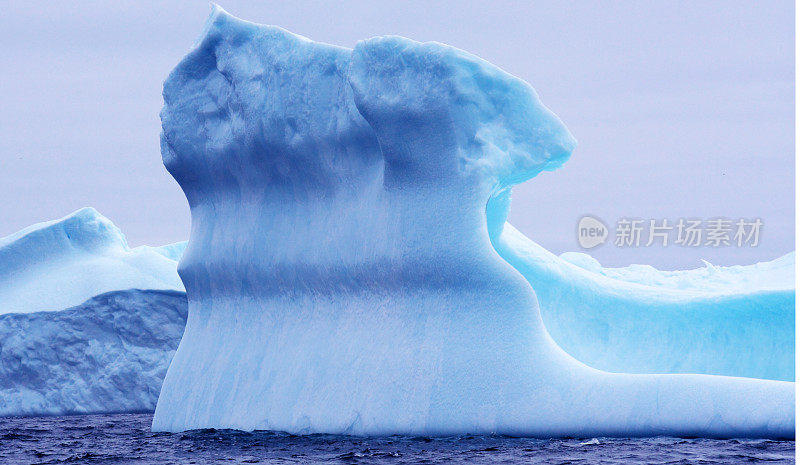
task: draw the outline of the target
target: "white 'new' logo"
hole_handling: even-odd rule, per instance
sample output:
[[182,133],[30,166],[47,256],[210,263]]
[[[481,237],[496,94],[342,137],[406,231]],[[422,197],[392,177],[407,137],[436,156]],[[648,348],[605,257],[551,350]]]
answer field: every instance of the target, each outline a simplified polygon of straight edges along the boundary
[[580,246],[585,249],[589,249],[604,243],[608,235],[608,230],[604,223],[598,219],[590,216],[585,216],[579,220],[578,227],[578,241]]

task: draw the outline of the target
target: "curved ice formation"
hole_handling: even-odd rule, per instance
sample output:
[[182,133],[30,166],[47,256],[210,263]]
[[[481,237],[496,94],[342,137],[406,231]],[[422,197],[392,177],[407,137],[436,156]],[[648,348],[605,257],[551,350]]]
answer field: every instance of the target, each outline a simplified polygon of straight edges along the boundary
[[715,267],[711,265],[695,270],[666,272],[644,265],[635,265],[618,269],[606,269],[586,254],[569,254],[560,259],[532,241],[507,224],[499,238],[493,238],[497,252],[524,276],[535,289],[545,327],[558,345],[572,356],[592,367],[613,372],[638,373],[697,373],[795,381],[795,302],[793,253],[774,261],[747,266]]
[[59,415],[79,413],[150,412],[154,409],[163,378],[183,331],[187,310],[185,294],[177,291],[128,290],[112,292],[96,296],[77,306],[56,311],[0,315],[0,416],[33,415]]
[[192,211],[191,239],[178,268],[190,301],[187,328],[164,381],[152,429],[173,431],[204,427],[281,430],[295,433],[408,434],[499,433],[536,436],[671,435],[791,437],[794,430],[794,383],[703,375],[643,375],[606,373],[586,366],[562,352],[545,330],[531,285],[493,249],[491,238],[501,234],[508,206],[510,186],[563,163],[575,144],[571,136],[526,83],[467,53],[439,44],[386,36],[359,42],[353,50],[316,43],[285,31],[237,20],[216,7],[198,44],[173,71],[164,86],[162,152],[165,165],[184,190]]
[[0,239],[0,314],[60,310],[74,306],[105,292],[128,289],[183,290],[182,282],[176,272],[176,261],[180,252],[180,245],[172,245],[167,249],[145,247],[129,248],[121,231],[110,221],[92,208],[84,208],[58,220],[36,224]]
[[558,258],[584,269],[615,280],[661,289],[720,295],[737,293],[755,293],[763,291],[783,291],[794,290],[795,282],[795,253],[791,252],[774,260],[750,265],[717,266],[705,261],[702,268],[684,270],[668,271],[659,270],[649,265],[634,264],[619,268],[605,268],[594,258],[584,253],[576,252],[562,253]]

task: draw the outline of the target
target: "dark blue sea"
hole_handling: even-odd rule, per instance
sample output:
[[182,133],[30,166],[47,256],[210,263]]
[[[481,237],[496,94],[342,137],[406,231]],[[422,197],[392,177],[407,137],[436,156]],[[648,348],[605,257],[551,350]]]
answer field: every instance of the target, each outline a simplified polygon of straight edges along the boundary
[[783,464],[794,463],[795,442],[745,439],[718,440],[663,437],[643,439],[613,438],[536,439],[470,435],[446,438],[400,437],[365,438],[328,435],[297,436],[271,432],[243,432],[227,430],[200,430],[174,434],[150,432],[151,414],[113,414],[77,416],[0,418],[0,464],[256,464],[260,463],[403,464],[485,463],[582,464],[722,464],[762,463]]

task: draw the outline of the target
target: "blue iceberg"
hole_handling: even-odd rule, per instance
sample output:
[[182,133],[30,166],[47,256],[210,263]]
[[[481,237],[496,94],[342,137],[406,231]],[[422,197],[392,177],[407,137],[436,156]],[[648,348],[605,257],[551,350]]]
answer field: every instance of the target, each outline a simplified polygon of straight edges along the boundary
[[[790,437],[794,436],[794,382],[696,374],[652,374],[612,373],[592,368],[567,354],[547,332],[534,288],[562,286],[550,294],[570,295],[570,276],[537,284],[527,252],[508,236],[506,220],[512,186],[565,163],[575,145],[573,137],[527,83],[468,53],[437,43],[420,43],[398,37],[380,37],[359,42],[353,50],[313,42],[280,29],[241,21],[215,8],[198,43],[173,71],[164,85],[162,152],[164,164],[185,192],[192,212],[192,233],[178,270],[190,300],[186,330],[164,381],[152,424],[156,432],[202,428],[268,429],[299,433],[450,435],[465,432],[536,436],[665,435]],[[625,297],[644,306],[650,297],[644,293]],[[559,299],[550,297],[548,312],[559,313]],[[634,366],[634,371],[648,372],[659,368]]]

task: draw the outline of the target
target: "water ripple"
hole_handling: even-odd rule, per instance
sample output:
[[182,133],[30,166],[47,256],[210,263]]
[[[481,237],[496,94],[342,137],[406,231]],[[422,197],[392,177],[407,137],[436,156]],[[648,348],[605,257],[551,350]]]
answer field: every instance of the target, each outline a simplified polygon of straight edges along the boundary
[[248,432],[208,429],[172,434],[150,432],[151,414],[113,414],[77,416],[0,418],[0,464],[71,464],[296,464],[318,463],[327,464],[476,464],[480,463],[507,464],[521,463],[574,465],[583,464],[625,465],[648,464],[730,464],[753,463],[787,464],[794,463],[795,442],[786,441],[733,439],[729,440],[693,439],[664,437],[650,438],[596,438],[540,439],[469,435],[445,438],[411,437],[396,436],[375,438],[362,438],[319,434],[303,436],[272,432]]

